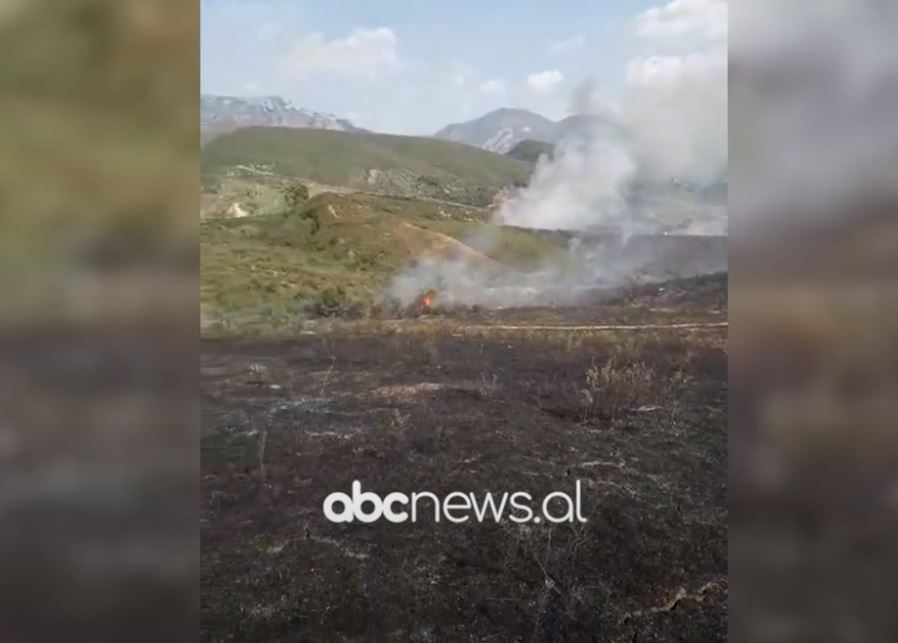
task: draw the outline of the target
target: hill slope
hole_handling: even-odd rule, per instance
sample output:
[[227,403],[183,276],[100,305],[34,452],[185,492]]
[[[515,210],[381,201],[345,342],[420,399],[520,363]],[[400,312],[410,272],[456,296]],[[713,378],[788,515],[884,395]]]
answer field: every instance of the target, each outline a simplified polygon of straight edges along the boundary
[[306,129],[267,127],[250,127],[221,136],[204,147],[201,158],[203,178],[244,173],[286,177],[338,186],[352,187],[404,196],[423,196],[476,204],[488,203],[496,189],[526,177],[530,169],[526,163],[461,144],[428,138]]
[[554,144],[530,139],[526,139],[516,144],[513,148],[506,153],[506,156],[533,164],[535,164],[542,155],[552,158],[554,154]]
[[[295,330],[304,318],[317,315],[348,315],[366,313],[384,294],[388,282],[402,267],[425,256],[466,259],[486,268],[505,265],[525,270],[547,257],[566,257],[566,252],[551,238],[536,231],[491,226],[484,221],[485,212],[471,207],[361,194],[340,195],[327,192],[307,201],[300,209],[245,218],[203,221],[200,226],[202,323],[205,329],[266,332]],[[486,248],[471,240],[494,239]]]

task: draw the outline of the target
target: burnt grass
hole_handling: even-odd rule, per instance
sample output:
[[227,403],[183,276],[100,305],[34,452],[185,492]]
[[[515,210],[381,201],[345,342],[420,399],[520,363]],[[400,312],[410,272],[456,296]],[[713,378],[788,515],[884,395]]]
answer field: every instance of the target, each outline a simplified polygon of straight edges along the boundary
[[[202,382],[202,638],[206,641],[382,641],[695,642],[727,640],[726,328],[602,332],[516,331],[466,333],[414,324],[389,332],[369,330],[362,321],[351,332],[330,330],[277,339],[207,339],[203,341]],[[554,491],[573,493],[575,480],[582,481],[585,524],[437,523],[426,519],[413,523],[332,524],[323,517],[322,502],[333,491],[349,492],[353,480],[382,495],[392,491],[530,492],[537,500]],[[627,310],[627,319],[649,324],[670,322],[670,313],[644,306]],[[681,306],[683,317],[719,322],[722,315]],[[590,311],[583,308],[570,311],[578,325]],[[514,311],[514,323],[526,322],[525,312]],[[602,325],[604,315],[596,312],[591,322]]]

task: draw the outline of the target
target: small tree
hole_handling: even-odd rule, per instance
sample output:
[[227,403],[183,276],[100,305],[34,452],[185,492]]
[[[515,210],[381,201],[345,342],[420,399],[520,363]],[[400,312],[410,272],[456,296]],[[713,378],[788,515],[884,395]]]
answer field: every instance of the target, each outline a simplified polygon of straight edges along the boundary
[[305,206],[309,198],[309,191],[306,185],[299,183],[286,187],[283,192],[287,215],[297,215],[301,218],[310,222],[310,233],[314,235],[320,230],[320,220],[318,214],[313,207],[310,209]]
[[298,210],[309,198],[309,191],[306,185],[299,183],[288,186],[284,191],[284,200],[288,210],[293,211]]

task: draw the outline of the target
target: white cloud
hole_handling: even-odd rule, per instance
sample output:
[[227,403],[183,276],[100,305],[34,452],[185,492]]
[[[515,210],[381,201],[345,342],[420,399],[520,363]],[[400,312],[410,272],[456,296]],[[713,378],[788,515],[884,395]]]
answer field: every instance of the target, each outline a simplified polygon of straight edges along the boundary
[[455,73],[452,78],[452,83],[457,87],[462,88],[466,87],[467,79],[464,73]]
[[568,55],[576,52],[584,48],[587,42],[585,36],[581,35],[577,35],[568,39],[556,42],[551,45],[549,49],[551,53],[559,55]]
[[636,32],[640,36],[658,43],[676,44],[685,43],[694,48],[700,45],[718,45],[726,41],[728,33],[728,0],[673,0],[666,5],[647,10],[638,17],[636,23]]
[[563,74],[554,68],[553,70],[547,70],[537,73],[530,74],[527,79],[528,86],[535,91],[542,93],[547,93],[552,91],[557,85],[563,81]]
[[384,72],[397,68],[399,64],[397,37],[389,27],[371,28],[354,28],[346,38],[327,40],[321,33],[314,33],[303,36],[290,48],[287,63],[291,72],[300,77],[316,73],[335,73],[375,78]]
[[498,95],[504,93],[506,89],[506,84],[504,80],[500,79],[492,79],[480,83],[479,88],[482,93],[490,95]]

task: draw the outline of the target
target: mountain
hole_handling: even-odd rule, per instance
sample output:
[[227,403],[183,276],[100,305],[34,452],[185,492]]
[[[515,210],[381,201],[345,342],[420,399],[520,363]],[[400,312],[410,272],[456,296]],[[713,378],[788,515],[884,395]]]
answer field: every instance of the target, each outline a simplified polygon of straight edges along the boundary
[[266,180],[297,179],[302,181],[415,198],[422,197],[480,205],[488,204],[497,190],[503,186],[526,178],[532,168],[527,163],[463,144],[433,138],[295,128],[254,126],[223,134],[203,147],[201,158],[201,171],[206,184],[213,185],[229,177],[249,176]]
[[504,154],[508,153],[520,143],[527,140],[551,144],[555,144],[566,138],[600,135],[620,135],[620,127],[596,115],[572,115],[558,122],[554,122],[542,116],[526,110],[503,108],[489,113],[479,118],[459,124],[452,124],[438,131],[434,136],[443,139],[456,141]]
[[202,95],[200,107],[201,135],[204,143],[219,135],[249,126],[274,126],[321,129],[344,131],[365,131],[356,127],[348,120],[339,118],[332,114],[317,112],[303,108],[294,107],[291,102],[278,96],[260,97],[241,97],[210,95]]
[[506,153],[522,140],[529,139],[549,142],[553,142],[556,124],[547,118],[527,110],[502,108],[489,113],[479,118],[467,122],[450,125],[433,134],[435,138],[460,142],[502,154]]

